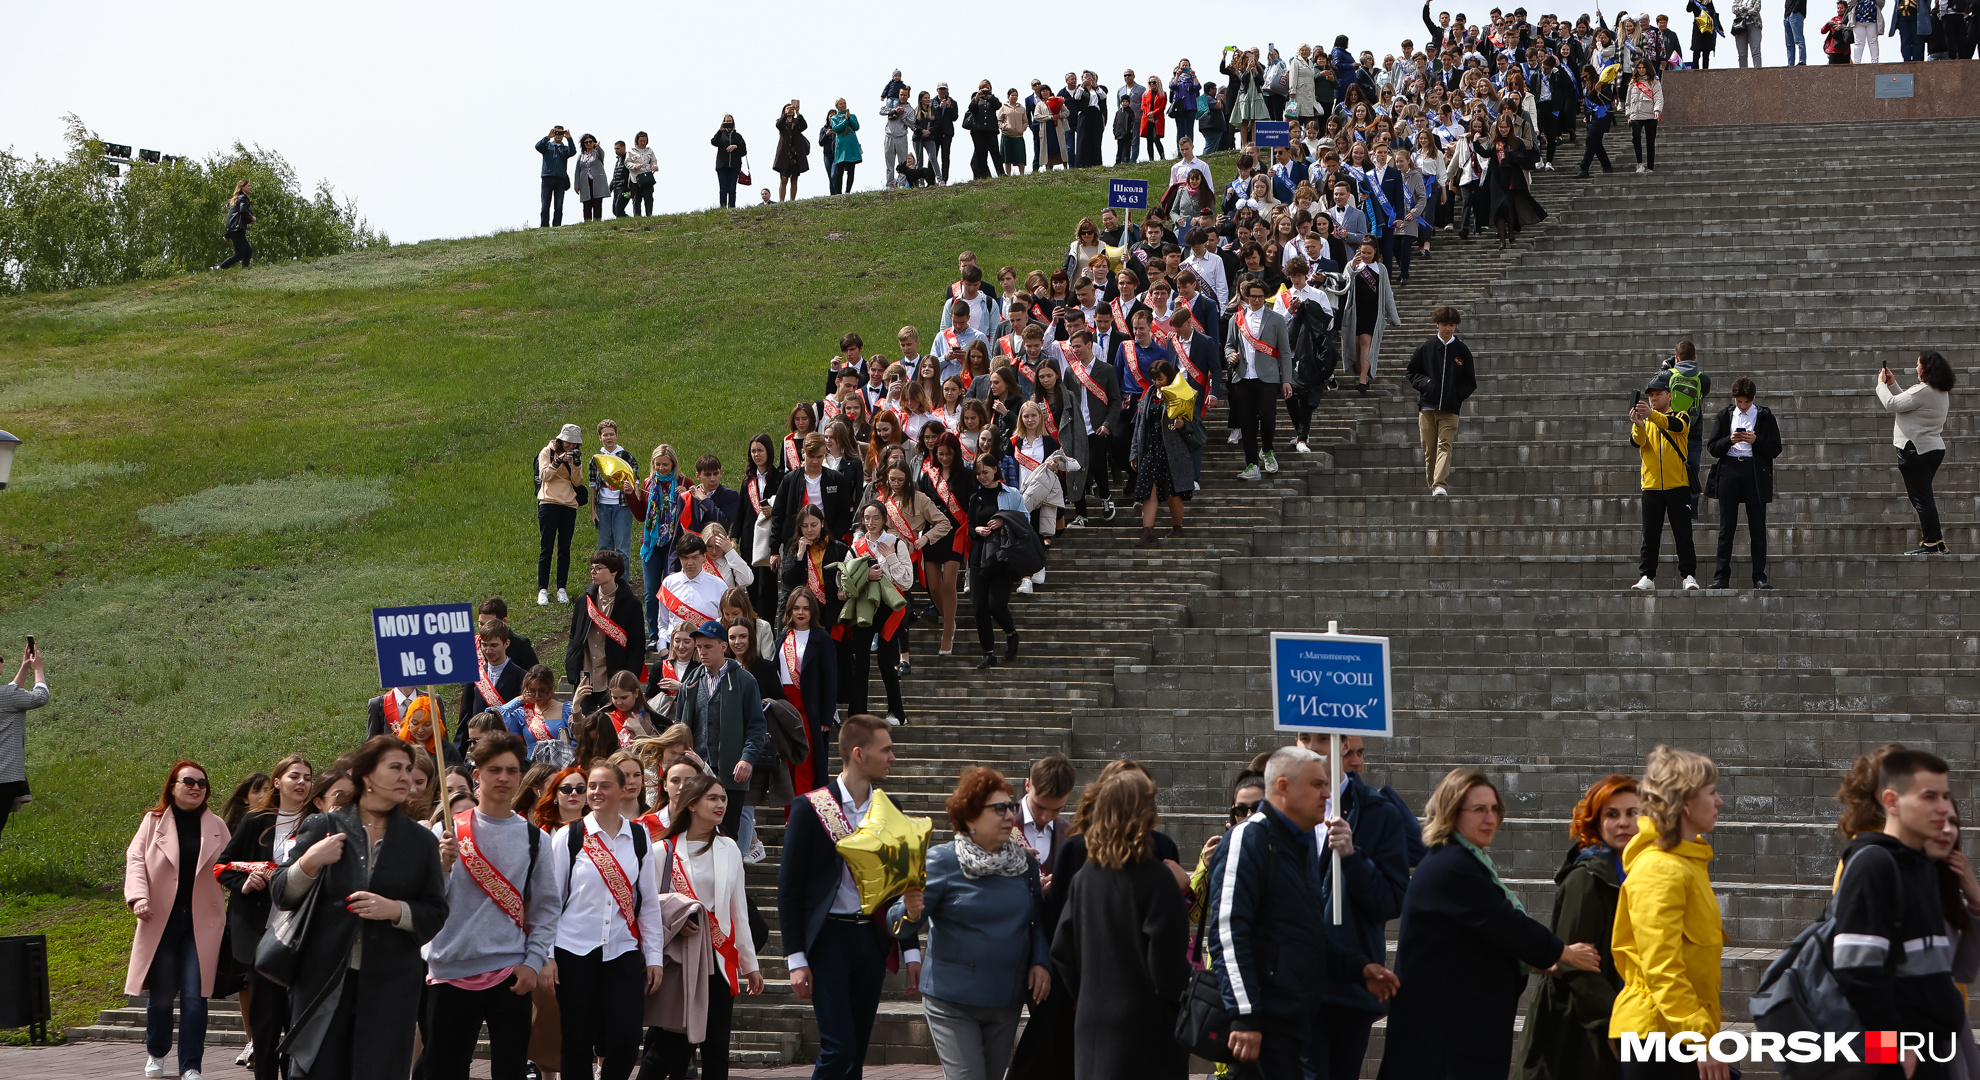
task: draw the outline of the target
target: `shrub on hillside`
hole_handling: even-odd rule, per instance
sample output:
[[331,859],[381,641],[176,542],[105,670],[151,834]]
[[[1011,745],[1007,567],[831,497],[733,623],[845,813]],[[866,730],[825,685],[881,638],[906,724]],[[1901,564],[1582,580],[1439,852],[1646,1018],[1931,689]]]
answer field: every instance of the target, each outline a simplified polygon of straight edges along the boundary
[[102,164],[103,143],[74,116],[68,117],[67,157],[28,160],[0,150],[0,294],[56,290],[161,277],[216,265],[232,250],[221,234],[228,200],[238,179],[250,179],[256,222],[250,234],[257,262],[336,254],[389,243],[383,234],[373,232],[348,199],[340,202],[327,182],[305,195],[291,166],[277,152],[235,143],[230,151],[199,161],[184,157],[169,164],[133,163],[122,178],[109,177]]

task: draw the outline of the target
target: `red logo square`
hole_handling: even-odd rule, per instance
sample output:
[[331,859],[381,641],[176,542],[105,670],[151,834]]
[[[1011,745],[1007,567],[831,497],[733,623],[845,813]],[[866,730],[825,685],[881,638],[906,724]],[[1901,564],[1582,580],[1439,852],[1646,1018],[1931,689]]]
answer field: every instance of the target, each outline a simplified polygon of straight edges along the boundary
[[1894,1064],[1899,1062],[1898,1033],[1894,1031],[1867,1031],[1863,1033],[1864,1045],[1864,1063],[1887,1063]]

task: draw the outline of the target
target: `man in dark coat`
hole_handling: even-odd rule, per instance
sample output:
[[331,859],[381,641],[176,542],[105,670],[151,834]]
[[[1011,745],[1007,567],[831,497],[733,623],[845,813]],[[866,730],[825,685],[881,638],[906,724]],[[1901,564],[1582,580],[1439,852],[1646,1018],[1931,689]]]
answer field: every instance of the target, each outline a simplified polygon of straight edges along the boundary
[[[778,880],[778,911],[793,993],[811,1002],[818,1025],[820,1047],[813,1080],[849,1080],[860,1075],[875,1020],[892,940],[881,916],[894,898],[881,898],[874,914],[861,914],[860,892],[835,843],[861,825],[872,805],[876,783],[886,779],[895,756],[889,728],[877,717],[861,714],[849,717],[840,729],[840,756],[845,770],[824,787],[801,796],[789,806]],[[919,951],[903,952],[911,991],[917,984],[920,966]]]
[[1783,449],[1779,428],[1770,410],[1755,403],[1756,385],[1752,379],[1742,376],[1733,382],[1733,401],[1719,413],[1708,446],[1716,459],[1706,490],[1720,501],[1722,517],[1712,589],[1728,589],[1735,530],[1741,505],[1746,506],[1754,587],[1760,590],[1771,589],[1766,576],[1766,505],[1774,497],[1773,462]]
[[593,712],[608,700],[606,688],[611,676],[623,670],[638,674],[644,666],[643,618],[639,598],[626,580],[624,558],[616,551],[602,550],[593,554],[590,565],[591,585],[572,605],[569,641],[564,658],[566,679],[589,689],[582,699],[573,703],[579,714]]
[[[1360,983],[1378,1001],[1386,1001],[1397,989],[1396,975],[1330,934],[1317,913],[1324,912],[1323,853],[1315,841],[1330,791],[1325,759],[1307,748],[1295,746],[1278,749],[1266,763],[1266,798],[1253,815],[1234,827],[1213,854],[1210,875],[1211,955],[1231,1028],[1226,1042],[1239,1062],[1253,1063],[1266,1078],[1301,1076],[1301,1056],[1328,980]],[[1354,851],[1353,831],[1345,819],[1327,821],[1327,848],[1346,856]]]
[[510,661],[526,672],[538,664],[540,660],[531,640],[507,623],[508,611],[505,600],[499,596],[491,596],[480,605],[477,616],[477,629],[485,629],[496,622],[509,627],[510,633],[507,655]]

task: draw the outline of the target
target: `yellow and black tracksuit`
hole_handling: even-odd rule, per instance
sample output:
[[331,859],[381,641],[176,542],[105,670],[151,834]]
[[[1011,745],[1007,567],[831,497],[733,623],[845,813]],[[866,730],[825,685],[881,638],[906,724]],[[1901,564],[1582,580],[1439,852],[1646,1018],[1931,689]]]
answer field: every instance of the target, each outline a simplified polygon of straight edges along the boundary
[[1632,423],[1631,440],[1641,454],[1643,540],[1639,567],[1642,576],[1655,580],[1664,520],[1668,516],[1678,553],[1680,576],[1695,576],[1697,559],[1691,532],[1692,519],[1687,420],[1682,413],[1669,414],[1652,410],[1644,421]]

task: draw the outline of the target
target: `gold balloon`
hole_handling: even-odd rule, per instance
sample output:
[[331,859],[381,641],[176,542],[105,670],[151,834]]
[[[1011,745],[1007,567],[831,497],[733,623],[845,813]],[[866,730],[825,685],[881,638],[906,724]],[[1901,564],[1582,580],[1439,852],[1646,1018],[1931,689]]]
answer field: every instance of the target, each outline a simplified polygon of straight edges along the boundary
[[926,878],[926,852],[933,821],[925,817],[913,818],[904,815],[881,790],[874,789],[872,804],[861,827],[835,845],[852,873],[859,892],[862,912],[868,915],[909,888],[923,888]]
[[622,459],[612,454],[600,453],[594,455],[593,462],[605,483],[614,487],[634,483],[636,479],[633,469]]

